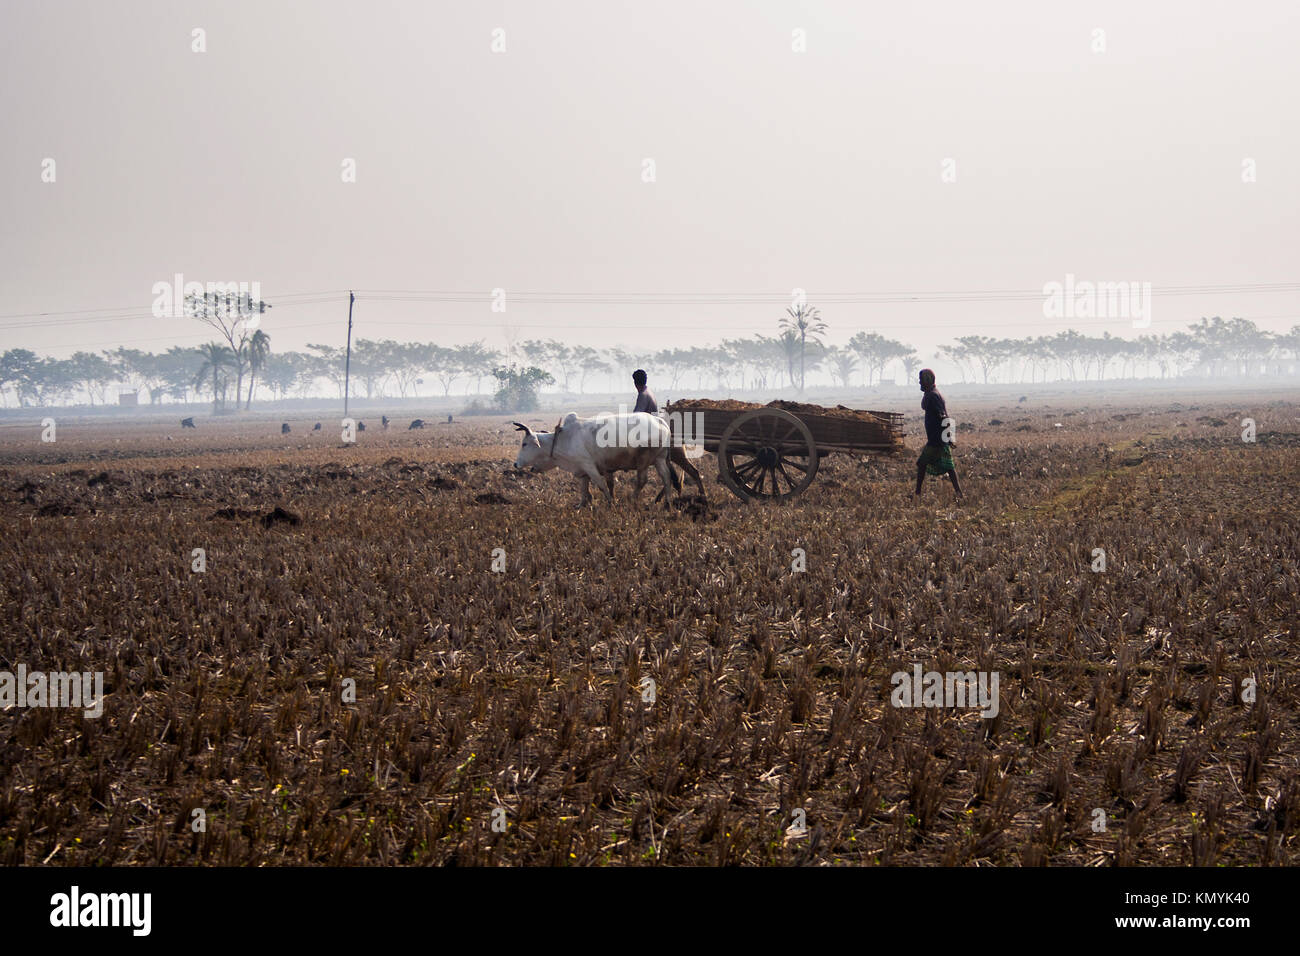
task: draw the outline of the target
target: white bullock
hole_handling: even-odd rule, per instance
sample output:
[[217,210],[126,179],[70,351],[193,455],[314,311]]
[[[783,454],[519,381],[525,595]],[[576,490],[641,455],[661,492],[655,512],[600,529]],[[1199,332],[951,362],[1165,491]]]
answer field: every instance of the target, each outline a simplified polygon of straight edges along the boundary
[[591,503],[590,483],[594,485],[612,502],[612,492],[604,476],[615,471],[637,471],[636,493],[640,493],[646,482],[648,469],[654,466],[663,482],[665,503],[669,497],[668,489],[677,483],[668,463],[671,440],[670,428],[662,418],[645,413],[603,414],[585,420],[570,412],[556,427],[554,433],[534,432],[526,425],[514,421],[515,428],[525,433],[514,467],[543,471],[559,467],[579,477],[582,494],[581,507]]

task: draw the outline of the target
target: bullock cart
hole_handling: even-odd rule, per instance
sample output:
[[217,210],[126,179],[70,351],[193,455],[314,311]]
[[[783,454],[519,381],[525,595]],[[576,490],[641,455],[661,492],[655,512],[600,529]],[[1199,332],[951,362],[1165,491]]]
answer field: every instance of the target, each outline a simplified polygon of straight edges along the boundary
[[799,496],[815,478],[821,456],[834,452],[896,454],[903,450],[902,413],[856,410],[841,406],[833,408],[783,401],[762,405],[741,402],[689,399],[667,404],[665,410],[676,444],[700,447],[717,455],[721,482],[743,501],[758,499],[785,501]]

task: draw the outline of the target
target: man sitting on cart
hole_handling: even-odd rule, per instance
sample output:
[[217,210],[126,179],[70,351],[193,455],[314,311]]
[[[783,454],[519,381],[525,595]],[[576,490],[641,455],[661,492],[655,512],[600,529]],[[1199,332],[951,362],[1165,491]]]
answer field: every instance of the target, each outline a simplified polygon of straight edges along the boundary
[[633,374],[633,381],[638,393],[633,412],[646,412],[652,414],[658,414],[658,405],[653,395],[647,387],[647,373],[642,369],[636,369]]
[[[648,374],[642,369],[636,369],[633,374],[633,381],[638,393],[633,412],[644,412],[654,415],[658,415],[658,408],[656,400],[647,387]],[[612,496],[614,489],[614,471],[602,474],[608,484]],[[672,473],[673,482],[676,487],[677,481],[676,474]],[[664,493],[662,491],[659,498],[662,498]]]

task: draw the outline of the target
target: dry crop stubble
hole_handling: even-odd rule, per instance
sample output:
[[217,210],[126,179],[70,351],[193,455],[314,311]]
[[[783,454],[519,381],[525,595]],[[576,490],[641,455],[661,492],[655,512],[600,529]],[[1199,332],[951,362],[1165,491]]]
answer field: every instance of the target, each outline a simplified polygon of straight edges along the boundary
[[[91,427],[75,446],[3,447],[2,660],[55,669],[105,670],[105,716],[33,709],[0,713],[0,859],[12,863],[939,863],[1068,864],[1295,863],[1300,810],[1296,755],[1297,528],[1288,480],[1300,455],[1288,426],[1254,446],[1187,413],[1067,409],[1031,415],[1006,407],[957,440],[967,503],[933,480],[919,506],[907,499],[912,463],[831,455],[806,495],[786,505],[739,506],[705,469],[713,507],[707,518],[626,500],[577,512],[572,479],[518,474],[509,466],[515,447],[492,422],[437,436],[367,430],[357,448],[247,436],[221,432],[178,456],[160,431],[109,441]],[[999,671],[1000,714],[890,707],[890,675],[919,662],[927,669]],[[279,504],[302,523],[260,521]],[[194,547],[207,549],[207,571],[190,572]],[[788,833],[796,807],[806,811],[807,831]],[[1091,572],[1094,547],[1106,549],[1107,571]],[[206,810],[207,832],[191,830],[192,809]],[[806,551],[807,571],[791,571],[793,549]],[[504,833],[491,828],[495,808],[506,809]],[[490,570],[496,547],[505,550],[505,571]],[[1242,698],[1246,677],[1258,683],[1254,702]]]

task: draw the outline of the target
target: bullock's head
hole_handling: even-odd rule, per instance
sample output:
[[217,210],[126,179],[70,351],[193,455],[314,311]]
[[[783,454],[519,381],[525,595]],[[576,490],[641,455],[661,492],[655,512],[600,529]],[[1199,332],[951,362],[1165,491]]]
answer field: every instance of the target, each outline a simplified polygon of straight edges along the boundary
[[517,422],[512,422],[517,430],[524,432],[521,448],[515,462],[515,468],[530,468],[536,471],[550,470],[558,465],[552,454],[554,435],[543,432],[535,434],[527,425]]

